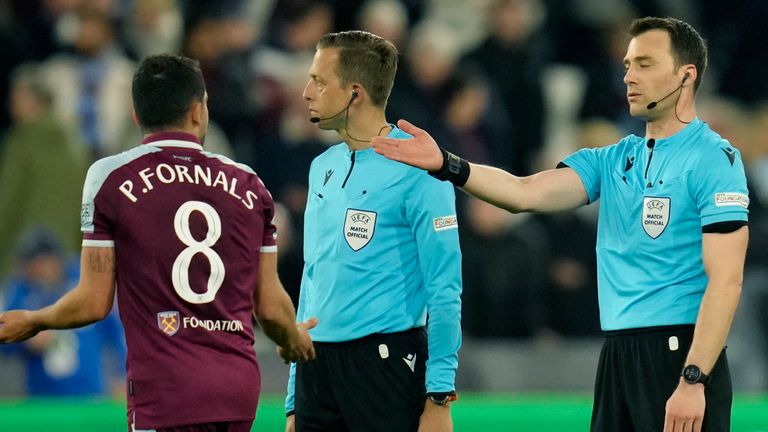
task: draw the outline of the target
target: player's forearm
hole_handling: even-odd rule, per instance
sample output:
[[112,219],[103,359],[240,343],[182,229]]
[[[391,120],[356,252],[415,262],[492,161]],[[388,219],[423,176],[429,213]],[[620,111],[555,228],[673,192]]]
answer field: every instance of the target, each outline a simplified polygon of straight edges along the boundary
[[261,305],[256,311],[256,318],[261,328],[268,337],[279,346],[284,347],[289,347],[296,343],[298,336],[295,319],[295,312],[290,298],[280,285],[279,289],[273,290],[276,294],[269,304]]
[[741,280],[735,281],[719,281],[711,280],[704,295],[697,320],[693,342],[685,364],[694,364],[700,367],[704,373],[709,374],[714,366],[723,348],[733,320],[741,294]]
[[33,312],[31,316],[32,322],[35,327],[38,331],[49,329],[66,329],[82,327],[103,319],[108,313],[110,309],[97,304],[87,296],[87,292],[79,286],[68,292],[52,305]]

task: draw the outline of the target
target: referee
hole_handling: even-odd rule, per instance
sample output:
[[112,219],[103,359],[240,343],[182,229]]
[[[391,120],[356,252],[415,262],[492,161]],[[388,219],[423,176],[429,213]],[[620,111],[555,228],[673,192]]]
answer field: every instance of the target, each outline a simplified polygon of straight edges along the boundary
[[394,81],[398,52],[393,44],[368,32],[351,31],[324,35],[318,43],[304,95],[312,120],[320,129],[337,131],[343,140],[314,159],[309,172],[309,195],[305,213],[304,266],[298,310],[299,322],[305,316],[319,318],[319,324],[311,330],[317,357],[315,362],[292,364],[286,404],[288,431],[393,431],[452,431],[450,401],[456,397],[454,384],[461,338],[460,320],[461,262],[453,186],[430,177],[425,171],[386,159],[371,149],[371,137],[382,135],[399,138],[410,136],[385,121],[384,108]]
[[606,148],[580,150],[566,158],[557,168],[527,177],[516,177],[499,169],[472,164],[440,149],[427,133],[402,120],[400,126],[415,137],[405,141],[375,138],[373,145],[379,154],[431,171],[434,176],[450,181],[475,196],[513,212],[532,211],[553,213],[600,201],[597,245],[599,298],[602,327],[607,336],[598,365],[591,431],[730,431],[732,389],[724,345],[739,300],[748,235],[747,220],[749,200],[740,152],[696,116],[694,96],[708,63],[705,42],[691,26],[677,19],[648,17],[633,21],[630,28],[631,39],[624,62],[629,113],[646,121],[645,138],[631,135]]

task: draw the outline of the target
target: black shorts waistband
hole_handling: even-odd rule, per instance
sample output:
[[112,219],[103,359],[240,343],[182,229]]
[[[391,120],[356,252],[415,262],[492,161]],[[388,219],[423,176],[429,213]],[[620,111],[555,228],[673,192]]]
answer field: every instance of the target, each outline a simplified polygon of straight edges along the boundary
[[693,331],[696,326],[692,324],[685,324],[681,325],[657,326],[651,327],[637,328],[609,331],[605,331],[604,334],[609,338],[616,337],[629,336],[642,335],[665,332],[686,331]]
[[335,342],[319,342],[317,341],[313,342],[316,347],[329,348],[342,348],[388,339],[395,337],[406,336],[416,334],[425,331],[425,327],[415,327],[404,331],[388,333],[375,333],[360,338],[347,341]]

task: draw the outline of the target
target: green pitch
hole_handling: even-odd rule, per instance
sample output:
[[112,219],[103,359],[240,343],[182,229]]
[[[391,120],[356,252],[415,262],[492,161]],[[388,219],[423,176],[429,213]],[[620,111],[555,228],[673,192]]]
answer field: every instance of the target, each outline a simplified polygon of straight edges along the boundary
[[[460,400],[452,408],[456,432],[532,431],[547,432],[588,431],[591,411],[591,396],[579,394],[559,394],[544,393],[519,395],[493,394],[462,394]],[[124,402],[98,401],[76,399],[49,399],[20,401],[0,400],[0,432],[57,432],[80,431],[125,432],[127,428]],[[768,395],[754,396],[741,395],[736,397],[733,410],[733,432],[768,432]],[[262,398],[253,431],[284,431],[284,419],[281,396],[266,395]]]

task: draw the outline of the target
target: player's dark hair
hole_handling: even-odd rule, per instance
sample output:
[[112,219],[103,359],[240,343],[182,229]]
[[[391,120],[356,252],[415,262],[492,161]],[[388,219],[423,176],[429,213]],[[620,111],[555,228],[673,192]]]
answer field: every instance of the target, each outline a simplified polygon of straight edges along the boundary
[[694,90],[697,90],[700,84],[707,66],[707,48],[706,43],[700,35],[692,26],[685,22],[674,18],[644,17],[633,21],[630,26],[629,32],[633,38],[648,31],[655,30],[664,30],[670,35],[672,55],[675,61],[675,67],[678,68],[683,65],[690,64],[695,65],[698,73],[694,85]]
[[143,60],[134,75],[132,85],[133,104],[139,123],[143,131],[150,132],[183,126],[186,115],[191,105],[196,102],[202,102],[205,94],[205,85],[200,66],[198,61],[181,56],[175,55],[162,54],[148,57]]
[[336,72],[341,81],[343,87],[352,82],[358,82],[365,88],[373,104],[380,107],[385,107],[393,85],[398,61],[398,52],[396,47],[389,41],[371,33],[363,31],[347,31],[336,33],[330,33],[323,36],[317,44],[317,49],[332,47],[339,49],[339,57],[338,68]]

